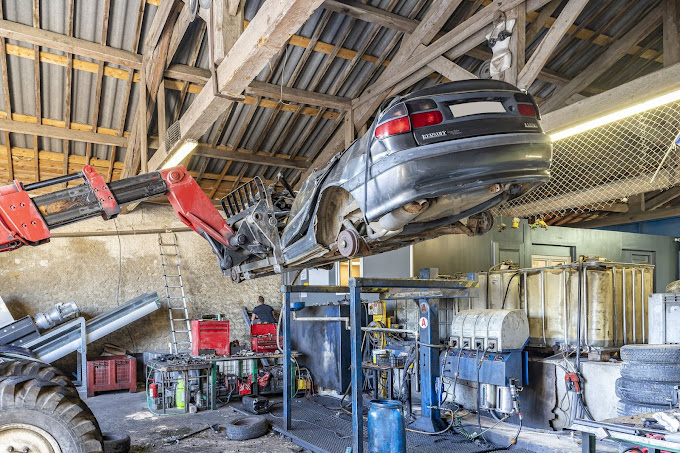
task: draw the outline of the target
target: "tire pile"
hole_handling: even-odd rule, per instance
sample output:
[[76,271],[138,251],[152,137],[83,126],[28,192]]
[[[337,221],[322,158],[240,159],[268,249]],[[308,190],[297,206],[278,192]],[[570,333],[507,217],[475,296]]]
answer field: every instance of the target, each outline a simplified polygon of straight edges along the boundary
[[680,345],[626,345],[621,348],[621,358],[623,362],[621,366],[621,378],[617,379],[615,391],[620,400],[617,404],[617,412],[618,416],[636,415],[657,412],[669,409],[671,397],[675,386],[680,386]]

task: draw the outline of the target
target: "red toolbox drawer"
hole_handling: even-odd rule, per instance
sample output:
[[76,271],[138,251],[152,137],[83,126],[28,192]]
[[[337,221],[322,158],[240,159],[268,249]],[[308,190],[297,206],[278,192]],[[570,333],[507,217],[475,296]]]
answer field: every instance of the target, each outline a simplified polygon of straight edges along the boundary
[[229,321],[197,320],[191,320],[192,352],[193,355],[206,354],[229,355]]
[[88,397],[92,397],[97,392],[128,389],[131,394],[137,391],[136,368],[136,360],[134,357],[125,355],[111,356],[103,357],[87,362],[87,393]]
[[[272,324],[251,324],[251,347],[254,352],[259,353],[268,353],[277,352],[278,348],[276,340],[276,324],[270,323]],[[282,337],[278,337],[281,344],[282,344]]]

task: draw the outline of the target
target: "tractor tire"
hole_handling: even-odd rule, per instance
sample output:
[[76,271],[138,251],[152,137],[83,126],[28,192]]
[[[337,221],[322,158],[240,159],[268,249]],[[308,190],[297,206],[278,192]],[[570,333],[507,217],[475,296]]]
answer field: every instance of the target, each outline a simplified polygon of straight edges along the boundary
[[78,393],[70,378],[55,367],[45,363],[32,360],[14,360],[12,361],[0,363],[0,379],[13,376],[19,376],[30,377],[41,381],[45,381],[53,383],[63,387],[67,391],[77,397]]
[[616,379],[615,392],[618,397],[634,403],[646,405],[669,405],[675,386],[680,386],[680,382],[639,381],[625,378]]
[[103,453],[102,435],[94,415],[80,399],[73,396],[63,387],[51,382],[38,380],[28,376],[12,376],[0,379],[0,451],[25,451],[34,452],[53,451],[63,453]]
[[648,405],[640,404],[633,402],[625,400],[619,400],[617,403],[617,414],[619,417],[624,416],[632,416],[653,413],[668,410],[670,406],[668,405]]
[[635,362],[623,362],[621,365],[621,376],[628,379],[644,381],[676,382],[680,381],[680,364],[651,364]]
[[234,440],[245,440],[252,439],[263,436],[268,431],[269,427],[267,419],[261,416],[250,416],[243,418],[237,419],[226,423],[226,434],[229,439]]
[[659,345],[641,345],[626,345],[621,348],[620,352],[622,361],[644,363],[680,363],[680,345],[675,344]]

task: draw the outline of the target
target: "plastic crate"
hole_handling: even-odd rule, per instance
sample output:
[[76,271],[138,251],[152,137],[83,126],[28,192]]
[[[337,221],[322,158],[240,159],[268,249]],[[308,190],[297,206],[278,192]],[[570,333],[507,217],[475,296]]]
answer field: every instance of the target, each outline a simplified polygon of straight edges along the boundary
[[137,392],[136,366],[136,359],[128,355],[111,356],[103,357],[87,362],[87,396],[92,397],[98,392],[126,389],[131,393]]

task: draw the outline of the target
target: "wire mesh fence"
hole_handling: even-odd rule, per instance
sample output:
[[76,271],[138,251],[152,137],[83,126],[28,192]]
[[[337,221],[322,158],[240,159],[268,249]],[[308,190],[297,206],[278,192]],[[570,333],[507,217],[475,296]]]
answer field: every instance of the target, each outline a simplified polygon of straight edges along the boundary
[[675,101],[557,141],[554,146],[550,181],[530,192],[499,207],[498,215],[524,217],[547,215],[561,215],[601,210],[618,200],[646,192],[666,189],[680,183],[680,151],[675,143],[680,133],[680,101]]

